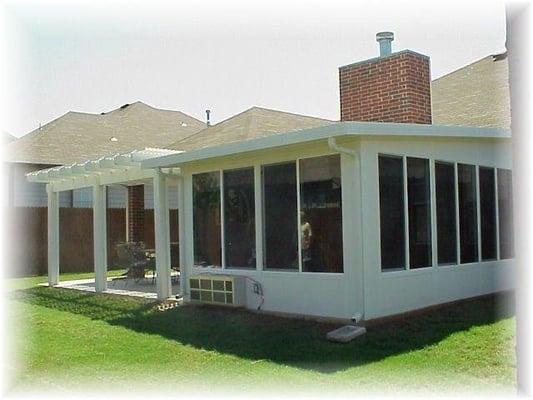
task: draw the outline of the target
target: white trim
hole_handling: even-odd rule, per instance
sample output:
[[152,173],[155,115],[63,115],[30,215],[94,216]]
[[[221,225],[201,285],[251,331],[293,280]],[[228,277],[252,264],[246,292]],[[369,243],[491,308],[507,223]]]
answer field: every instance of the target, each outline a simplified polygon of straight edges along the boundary
[[475,184],[476,192],[476,202],[477,224],[477,239],[478,243],[477,256],[477,262],[482,262],[482,249],[481,228],[481,224],[480,201],[480,188],[479,169],[479,165],[475,165],[475,169],[476,185]]
[[226,260],[225,231],[225,226],[224,203],[224,172],[221,168],[219,171],[219,185],[220,207],[220,229],[221,251],[221,268],[226,270]]
[[262,177],[262,172],[260,163],[255,163],[253,167],[254,169],[254,192],[255,214],[255,239],[256,247],[255,245],[256,257],[256,271],[263,271],[263,202]]
[[410,270],[410,248],[409,225],[409,212],[408,205],[409,201],[408,194],[408,185],[407,181],[408,177],[407,172],[407,156],[403,154],[402,159],[403,172],[404,206],[404,226],[405,236],[404,240],[405,252],[405,270]]
[[322,127],[306,129],[285,133],[281,133],[260,138],[231,143],[175,154],[164,155],[141,161],[142,168],[175,166],[189,162],[271,148],[326,139],[342,136],[373,137],[399,136],[406,137],[441,137],[485,139],[511,139],[511,131],[494,128],[487,128],[417,124],[389,123],[345,122],[337,122]]
[[495,195],[495,207],[496,217],[495,221],[496,225],[496,260],[500,260],[500,244],[499,246],[500,240],[500,230],[499,211],[499,207],[498,184],[498,169],[494,167],[494,173]]
[[454,164],[455,188],[455,197],[456,219],[456,265],[461,265],[461,257],[460,224],[460,214],[459,197],[458,168],[458,164],[456,161]]
[[438,264],[437,245],[437,223],[436,200],[436,182],[435,159],[430,159],[429,162],[430,186],[429,184],[430,194],[430,207],[431,219],[430,223],[431,231],[431,245],[432,255],[431,259],[432,263],[432,267],[437,268]]
[[297,201],[297,238],[298,244],[297,242],[298,260],[298,272],[301,273],[303,272],[302,257],[302,252],[301,243],[302,239],[301,224],[301,196],[300,189],[301,185],[300,178],[300,160],[298,157],[296,160],[296,181],[297,197],[296,195]]

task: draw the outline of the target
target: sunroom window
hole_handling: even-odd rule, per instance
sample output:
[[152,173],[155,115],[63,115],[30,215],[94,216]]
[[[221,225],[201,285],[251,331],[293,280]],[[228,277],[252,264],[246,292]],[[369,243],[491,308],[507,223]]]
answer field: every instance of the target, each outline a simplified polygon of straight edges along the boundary
[[458,164],[459,211],[460,243],[460,263],[470,263],[478,261],[478,245],[477,200],[476,177],[476,169],[474,165]]
[[343,257],[341,189],[341,168],[339,155],[301,159],[299,166],[300,188],[300,241],[302,271],[307,272],[328,272],[339,273],[343,272]]
[[457,238],[456,221],[457,217],[456,208],[456,191],[455,168],[453,163],[440,162],[436,161],[435,166],[436,218],[437,228],[437,259],[438,265],[448,265],[457,263]]
[[513,221],[513,209],[512,186],[512,174],[511,170],[505,169],[497,169],[498,195],[498,204],[499,226],[499,237],[500,259],[508,259],[514,257],[514,244]]
[[497,255],[496,240],[496,200],[495,177],[495,172],[493,168],[479,167],[479,180],[480,202],[480,218],[481,240],[481,258],[483,261],[496,259]]
[[222,265],[221,260],[221,238],[220,231],[221,227],[220,210],[220,174],[218,171],[193,175],[192,181],[193,185],[193,222],[194,244],[194,265],[199,266],[210,266],[219,267]]
[[256,268],[255,249],[255,216],[254,171],[252,167],[243,169],[224,171],[223,176],[224,200],[224,230],[225,252],[225,266],[239,268]]
[[263,166],[262,170],[263,190],[263,237],[264,269],[298,270],[299,266],[298,255],[297,178],[295,162]]

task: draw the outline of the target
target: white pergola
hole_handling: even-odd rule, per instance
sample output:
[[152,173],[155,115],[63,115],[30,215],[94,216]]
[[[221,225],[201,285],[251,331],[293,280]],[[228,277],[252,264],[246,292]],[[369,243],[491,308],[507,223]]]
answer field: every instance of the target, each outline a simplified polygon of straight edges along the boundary
[[[30,182],[46,183],[48,198],[48,280],[50,287],[59,284],[59,205],[58,198],[61,191],[92,187],[93,199],[93,219],[95,287],[96,292],[103,292],[107,290],[107,238],[106,215],[106,186],[114,184],[141,184],[152,181],[154,190],[154,210],[157,289],[157,299],[165,299],[171,297],[170,240],[168,189],[169,184],[178,184],[179,207],[179,219],[183,212],[183,198],[182,181],[179,168],[141,168],[141,162],[153,158],[180,153],[179,151],[153,148],[148,148],[121,154],[117,154],[66,166],[62,166],[36,171],[26,175]],[[180,240],[180,259],[183,254]],[[182,287],[185,281],[181,279]]]

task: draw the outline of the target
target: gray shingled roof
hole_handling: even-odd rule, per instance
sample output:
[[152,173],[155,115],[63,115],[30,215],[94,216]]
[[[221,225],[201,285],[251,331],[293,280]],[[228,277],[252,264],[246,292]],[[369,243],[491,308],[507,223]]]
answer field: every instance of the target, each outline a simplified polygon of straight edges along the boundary
[[206,127],[205,123],[179,111],[163,110],[155,108],[141,102],[137,102],[102,114],[93,114],[77,112],[70,112],[13,142],[7,144],[4,148],[4,160],[10,162],[23,162],[41,164],[69,164],[112,154],[127,152],[148,147],[158,147],[163,148],[178,140],[180,140],[197,132]]
[[433,81],[431,86],[432,94],[432,102],[433,124],[487,127],[494,127],[510,129],[510,100],[507,58],[505,54],[491,55],[450,73]]
[[334,123],[334,121],[263,108],[257,107],[253,107],[245,111],[227,119],[215,125],[208,127],[197,133],[174,143],[167,148],[171,149],[187,151],[229,143],[238,142],[273,135],[279,133],[317,127]]

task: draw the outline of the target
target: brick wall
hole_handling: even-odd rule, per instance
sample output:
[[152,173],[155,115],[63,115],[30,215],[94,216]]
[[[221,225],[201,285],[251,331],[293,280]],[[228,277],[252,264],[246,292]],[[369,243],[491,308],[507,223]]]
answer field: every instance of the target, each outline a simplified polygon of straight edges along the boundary
[[345,66],[339,68],[340,97],[341,109],[341,121],[363,121],[431,124],[430,62],[428,57],[411,51],[406,50],[385,57],[381,57]]
[[144,216],[145,212],[144,203],[144,185],[138,185],[134,186],[128,186],[128,208],[127,206],[128,214],[128,240],[131,242],[136,242],[145,241],[144,234]]

